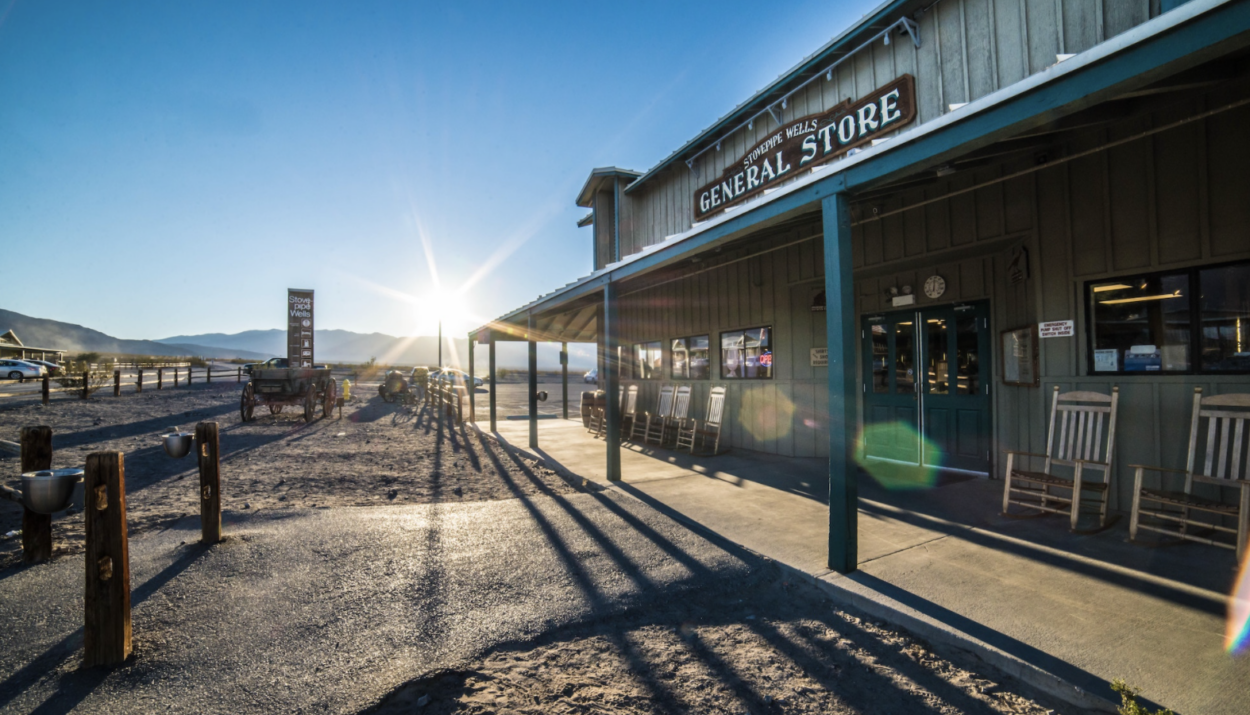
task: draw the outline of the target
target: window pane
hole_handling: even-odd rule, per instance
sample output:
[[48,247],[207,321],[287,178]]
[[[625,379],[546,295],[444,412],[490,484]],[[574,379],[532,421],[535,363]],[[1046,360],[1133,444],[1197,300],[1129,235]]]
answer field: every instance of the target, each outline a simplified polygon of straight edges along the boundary
[[672,340],[671,347],[671,376],[675,379],[682,379],[689,378],[689,362],[688,339],[683,338]]
[[887,393],[889,389],[888,364],[889,355],[888,346],[888,335],[884,325],[872,325],[871,330],[873,371],[872,388],[874,393]]
[[722,364],[721,371],[722,378],[739,378],[744,376],[743,369],[743,347],[744,333],[740,331],[721,334],[721,360]]
[[660,379],[662,376],[662,344],[658,341],[644,344],[646,368],[646,375],[645,379]]
[[981,388],[979,380],[979,335],[977,327],[977,318],[973,316],[957,317],[956,324],[957,337],[956,373],[956,393],[962,395],[971,395],[978,394]]
[[1200,295],[1200,349],[1202,369],[1212,371],[1250,371],[1250,263],[1204,270],[1199,273]]
[[709,336],[703,335],[688,338],[689,348],[689,378],[699,380],[710,379],[709,362]]
[[909,321],[896,324],[895,329],[895,379],[896,393],[915,393],[915,378],[913,366],[914,344],[914,338],[913,323]]
[[1181,371],[1189,369],[1190,324],[1189,281],[1188,273],[1122,279],[1095,284],[1091,287],[1094,310],[1094,370],[1100,372],[1138,372]]
[[949,372],[947,324],[946,319],[928,318],[924,323],[926,338],[925,356],[927,375],[927,393],[932,394],[949,394]]
[[755,328],[745,331],[744,348],[745,377],[752,378],[771,378],[772,354],[768,328]]

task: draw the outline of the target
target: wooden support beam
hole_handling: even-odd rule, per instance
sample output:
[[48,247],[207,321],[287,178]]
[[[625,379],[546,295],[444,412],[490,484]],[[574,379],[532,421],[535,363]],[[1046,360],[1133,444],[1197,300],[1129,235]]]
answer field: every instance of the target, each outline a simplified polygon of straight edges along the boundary
[[[26,563],[44,562],[52,557],[51,515],[37,513],[23,507],[22,533],[23,557]],[[20,435],[20,473],[51,469],[53,453],[52,446],[52,429],[48,426],[22,427]]]
[[217,422],[199,422],[196,428],[196,449],[200,479],[200,491],[202,542],[208,545],[222,541],[222,531],[221,520],[219,426]]
[[533,449],[538,449],[537,398],[537,344],[536,340],[537,322],[534,314],[530,313],[528,319],[528,333],[527,337],[528,357],[528,369],[529,447]]
[[45,407],[49,404],[50,398],[50,377],[46,375],[42,379],[41,393],[42,403]]
[[87,458],[85,473],[85,529],[86,555],[84,647],[84,663],[87,667],[120,664],[131,654],[132,644],[131,601],[123,453],[113,451],[91,453]]
[[476,423],[475,404],[475,376],[474,351],[476,339],[473,333],[469,333],[468,346],[468,383],[466,386],[469,392],[469,406],[470,422]]
[[174,387],[179,387],[179,368],[175,366],[174,371]]
[[606,411],[605,439],[606,449],[606,476],[609,481],[618,481],[622,480],[619,391],[620,383],[620,364],[617,348],[620,338],[620,317],[617,285],[610,282],[604,285],[603,318],[600,334],[600,345],[603,352],[602,368],[604,373],[601,377],[605,392],[604,407]]
[[829,464],[829,568],[842,573],[848,573],[857,569],[857,468],[853,454],[855,435],[858,427],[855,317],[852,256],[852,236],[850,207],[847,195],[839,193],[823,200],[824,250],[828,364]]
[[140,366],[137,371],[136,393],[142,393],[143,385],[143,381],[144,375],[143,370]]
[[563,419],[568,420],[568,341],[561,343],[562,390],[562,411]]
[[121,376],[121,369],[114,369],[114,381],[113,392],[115,397],[120,396]]
[[157,367],[157,376],[158,378],[157,383],[157,387],[158,391],[163,389],[163,367]]
[[493,330],[489,339],[489,363],[488,367],[489,375],[489,411],[490,431],[493,433],[497,432],[497,401],[496,378],[496,342]]

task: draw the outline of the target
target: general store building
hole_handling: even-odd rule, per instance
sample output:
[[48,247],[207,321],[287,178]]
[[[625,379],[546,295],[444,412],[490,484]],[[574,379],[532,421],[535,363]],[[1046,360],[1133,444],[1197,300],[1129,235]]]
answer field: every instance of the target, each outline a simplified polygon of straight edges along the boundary
[[[1120,391],[1121,417],[1110,507],[1128,511],[1133,463],[1183,463],[1194,386],[1216,394],[1250,389],[1250,2],[1237,0],[902,0],[887,2],[646,171],[595,168],[576,200],[585,208],[594,271],[474,331],[472,343],[523,340],[599,343],[601,384],[614,414],[619,385],[639,384],[641,406],[652,403],[662,382],[689,382],[696,418],[712,385],[729,386],[727,440],[734,448],[830,459],[830,568],[855,569],[855,444],[864,435],[864,457],[999,477],[1002,449],[1044,451],[1051,388]],[[605,459],[619,465],[619,440],[609,436]]]

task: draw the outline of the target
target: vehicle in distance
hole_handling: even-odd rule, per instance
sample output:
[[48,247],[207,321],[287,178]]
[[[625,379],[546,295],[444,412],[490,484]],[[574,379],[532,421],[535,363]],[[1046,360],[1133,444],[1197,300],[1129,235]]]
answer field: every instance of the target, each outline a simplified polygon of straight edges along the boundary
[[26,359],[22,361],[25,362],[46,368],[48,375],[54,376],[62,372],[61,366],[55,363],[41,360]]
[[[449,368],[444,368],[436,374],[432,373],[430,379],[439,382],[451,382],[456,385],[466,385],[469,381],[469,376],[460,370]],[[474,387],[483,387],[484,381],[480,378],[475,376],[471,379]]]
[[597,367],[586,372],[583,377],[585,383],[598,383]]
[[47,373],[47,369],[40,365],[36,365],[22,360],[4,359],[0,361],[0,375],[8,379],[13,380],[22,381],[27,378],[37,378],[41,377]]
[[243,366],[244,373],[250,375],[254,369],[285,368],[289,367],[289,362],[287,358],[276,357],[260,363],[248,363]]

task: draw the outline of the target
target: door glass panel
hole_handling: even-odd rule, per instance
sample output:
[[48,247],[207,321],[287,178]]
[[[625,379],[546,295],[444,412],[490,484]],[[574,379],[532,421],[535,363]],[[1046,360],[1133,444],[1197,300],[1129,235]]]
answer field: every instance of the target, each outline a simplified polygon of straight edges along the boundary
[[913,359],[914,349],[914,326],[912,321],[896,323],[895,330],[895,384],[897,393],[915,393],[915,379]]
[[956,394],[965,395],[971,395],[980,394],[978,340],[977,316],[967,316],[956,319],[957,337],[957,377]]
[[947,320],[936,318],[927,318],[925,325],[925,333],[927,337],[927,341],[925,357],[927,374],[927,394],[949,394],[949,376],[947,326]]
[[889,389],[888,363],[889,359],[888,337],[886,327],[882,325],[872,325],[871,330],[872,352],[872,393],[887,393]]

